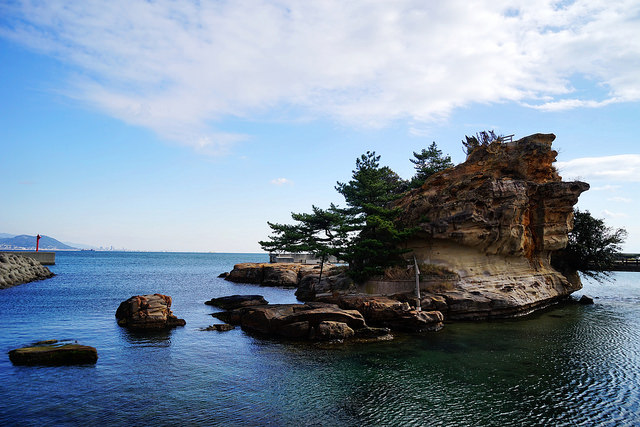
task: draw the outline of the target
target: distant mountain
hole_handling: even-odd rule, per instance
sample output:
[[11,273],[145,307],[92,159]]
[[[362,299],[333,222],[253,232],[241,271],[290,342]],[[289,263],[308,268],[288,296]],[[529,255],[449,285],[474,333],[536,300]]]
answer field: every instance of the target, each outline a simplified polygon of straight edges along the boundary
[[[0,238],[0,249],[9,250],[35,250],[37,240],[36,236],[22,235],[11,237]],[[46,236],[42,236],[39,245],[39,249],[46,250],[72,250],[77,248],[67,245],[53,238]]]
[[0,233],[0,238],[7,238],[14,237],[17,235],[5,233]]

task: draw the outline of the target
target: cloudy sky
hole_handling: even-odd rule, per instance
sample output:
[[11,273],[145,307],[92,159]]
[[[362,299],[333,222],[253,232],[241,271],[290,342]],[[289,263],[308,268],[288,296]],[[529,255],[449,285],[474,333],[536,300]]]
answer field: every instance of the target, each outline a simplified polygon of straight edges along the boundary
[[0,214],[0,233],[45,234],[61,240],[127,249],[238,252],[259,252],[257,241],[268,236],[266,221],[287,222],[290,213],[343,201],[334,189],[335,182],[348,180],[357,155],[374,149],[386,164],[407,179],[412,176],[411,154],[434,142],[457,163],[464,160],[460,139],[487,128],[519,138],[537,132],[557,134],[558,166],[565,179],[579,178],[592,184],[577,206],[630,233],[625,250],[640,252],[640,228],[636,221],[640,183],[640,42],[640,0],[568,1],[316,1],[11,1],[0,1],[0,174],[3,184]]

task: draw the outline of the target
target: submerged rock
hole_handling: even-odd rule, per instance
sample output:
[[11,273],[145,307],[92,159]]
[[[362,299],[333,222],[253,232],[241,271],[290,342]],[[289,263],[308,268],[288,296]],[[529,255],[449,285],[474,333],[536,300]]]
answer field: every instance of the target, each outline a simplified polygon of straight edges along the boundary
[[98,356],[96,348],[63,341],[51,340],[35,343],[34,345],[9,351],[9,358],[14,365],[50,365],[48,366],[63,365],[94,364],[97,362]]
[[578,302],[583,305],[590,305],[594,304],[594,299],[591,297],[587,295],[582,295]]
[[265,305],[269,303],[260,295],[232,295],[223,297],[215,298],[205,302],[205,304],[221,308],[225,310],[229,310],[238,308],[243,307],[259,305]]
[[6,253],[0,253],[0,289],[8,288],[14,286],[35,281],[49,278],[55,275],[46,267],[42,265],[36,260],[16,254]]
[[159,294],[145,295],[133,296],[120,304],[115,315],[119,325],[133,329],[162,329],[185,325],[186,321],[175,316],[170,309],[172,301],[170,296]]
[[209,326],[207,328],[203,328],[200,330],[205,331],[213,331],[224,332],[229,331],[235,329],[235,326],[228,324],[216,324]]

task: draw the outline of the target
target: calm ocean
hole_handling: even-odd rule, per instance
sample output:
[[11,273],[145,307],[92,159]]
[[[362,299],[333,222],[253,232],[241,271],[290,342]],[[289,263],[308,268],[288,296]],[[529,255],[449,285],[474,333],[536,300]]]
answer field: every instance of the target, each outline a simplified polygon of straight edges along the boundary
[[[586,283],[583,292],[598,298],[594,306],[564,305],[516,320],[447,324],[442,331],[421,335],[404,335],[393,341],[362,345],[319,345],[265,340],[248,335],[238,328],[229,332],[199,331],[216,321],[209,314],[216,310],[202,303],[210,298],[233,294],[262,294],[270,303],[296,303],[294,291],[229,283],[216,277],[239,262],[266,261],[267,255],[251,254],[57,252],[54,278],[0,291],[0,425],[271,425],[275,426],[448,425],[640,425],[640,273],[617,273],[613,283]],[[114,314],[120,302],[131,296],[158,292],[172,296],[174,314],[187,320],[187,326],[162,333],[131,333],[116,324]],[[9,362],[7,351],[36,341],[55,338],[75,340],[98,348],[99,360],[95,366],[57,367],[15,367]]]

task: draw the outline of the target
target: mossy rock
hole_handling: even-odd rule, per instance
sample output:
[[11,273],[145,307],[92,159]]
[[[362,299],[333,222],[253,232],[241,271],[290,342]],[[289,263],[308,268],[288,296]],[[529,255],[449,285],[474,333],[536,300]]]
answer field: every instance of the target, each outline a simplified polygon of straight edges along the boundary
[[14,365],[41,365],[54,366],[67,365],[94,364],[97,362],[98,356],[96,348],[84,345],[68,343],[61,343],[56,340],[50,340],[41,342],[34,345],[9,351],[9,358]]

